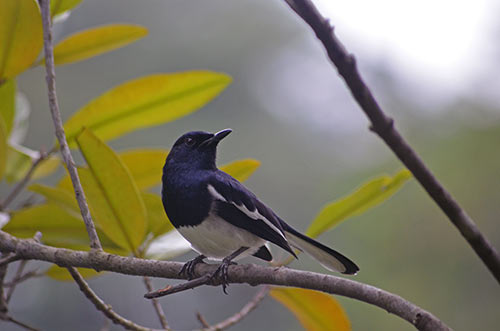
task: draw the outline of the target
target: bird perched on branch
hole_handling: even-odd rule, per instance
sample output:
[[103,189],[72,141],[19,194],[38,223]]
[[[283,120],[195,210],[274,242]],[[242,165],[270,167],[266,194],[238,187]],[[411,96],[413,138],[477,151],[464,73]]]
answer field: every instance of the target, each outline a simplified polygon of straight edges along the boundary
[[353,275],[360,269],[351,260],[334,250],[298,232],[284,221],[237,180],[216,167],[216,153],[219,142],[231,133],[231,128],[214,133],[195,131],[184,134],[175,142],[165,162],[162,179],[162,199],[165,210],[172,224],[200,255],[185,264],[180,273],[191,279],[194,275],[194,267],[206,258],[223,261],[212,277],[219,277],[225,293],[228,283],[227,270],[232,261],[250,255],[260,258],[266,261],[272,260],[272,256],[265,243],[270,242],[280,247],[296,257],[292,247],[306,252],[329,270]]

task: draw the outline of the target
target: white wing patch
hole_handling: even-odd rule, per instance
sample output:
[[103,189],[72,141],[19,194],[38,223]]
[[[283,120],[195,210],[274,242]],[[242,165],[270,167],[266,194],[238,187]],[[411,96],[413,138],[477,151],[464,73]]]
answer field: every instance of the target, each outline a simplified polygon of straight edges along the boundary
[[227,199],[215,189],[216,188],[209,183],[207,187],[208,190],[216,200],[219,200],[233,204],[236,207],[250,218],[256,220],[260,220],[264,222],[274,231],[280,235],[283,239],[287,240],[282,231],[278,228],[269,220],[264,216],[256,209],[254,211],[250,211],[243,203],[240,205],[235,203],[231,201],[227,201]]
[[215,187],[210,184],[208,184],[207,188],[208,190],[212,195],[215,199],[220,200],[226,202],[228,201],[224,198],[224,196],[219,193],[215,188]]

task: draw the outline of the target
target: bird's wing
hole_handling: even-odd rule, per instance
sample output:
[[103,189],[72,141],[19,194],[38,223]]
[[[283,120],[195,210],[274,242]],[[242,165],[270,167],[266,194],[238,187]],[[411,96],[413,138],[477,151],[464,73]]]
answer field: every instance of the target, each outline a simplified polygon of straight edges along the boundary
[[273,243],[281,247],[293,255],[295,255],[286,238],[279,220],[272,210],[265,205],[251,192],[235,179],[229,175],[221,171],[217,171],[208,181],[207,187],[214,200],[214,211],[222,218],[233,225],[244,229],[257,236]]

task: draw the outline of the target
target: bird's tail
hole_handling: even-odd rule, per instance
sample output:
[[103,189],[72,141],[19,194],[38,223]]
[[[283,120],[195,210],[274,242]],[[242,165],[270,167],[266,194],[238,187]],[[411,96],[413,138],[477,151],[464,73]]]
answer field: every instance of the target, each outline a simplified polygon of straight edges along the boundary
[[339,272],[345,274],[356,274],[359,270],[358,266],[348,258],[336,251],[297,231],[283,221],[282,223],[282,227],[285,233],[285,235],[291,246],[292,246],[307,253],[315,259],[324,267],[329,270]]

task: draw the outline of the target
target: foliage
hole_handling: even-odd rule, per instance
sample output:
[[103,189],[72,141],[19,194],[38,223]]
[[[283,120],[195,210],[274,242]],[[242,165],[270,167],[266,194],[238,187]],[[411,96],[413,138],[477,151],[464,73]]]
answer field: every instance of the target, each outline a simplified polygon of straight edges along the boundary
[[[161,73],[137,78],[121,84],[102,94],[74,113],[64,126],[70,147],[79,149],[86,164],[78,167],[78,171],[98,233],[105,250],[117,254],[144,257],[157,256],[147,250],[154,245],[163,247],[162,256],[175,257],[190,248],[184,243],[174,244],[171,234],[175,232],[163,210],[160,197],[148,191],[160,183],[161,168],[169,150],[145,148],[115,152],[106,142],[136,130],[171,122],[198,110],[220,94],[232,80],[227,74],[208,71],[189,71],[173,73]],[[16,133],[14,119],[21,106],[16,103],[16,77],[24,71],[43,62],[37,61],[43,44],[40,12],[36,0],[0,0],[0,153],[0,178],[16,184],[23,180],[34,162],[41,157],[41,153],[17,144],[12,138]],[[31,238],[37,230],[43,232],[43,242],[48,245],[76,249],[88,249],[88,238],[69,177],[65,175],[55,186],[32,184],[28,189],[44,198],[46,202],[10,211],[10,222],[2,229],[21,238]],[[392,177],[382,176],[368,182],[352,194],[327,205],[310,224],[308,235],[317,236],[331,229],[341,221],[362,213],[386,200],[398,190],[411,175],[406,169]],[[112,24],[81,31],[65,38],[54,48],[55,64],[60,65],[80,61],[118,48],[138,40],[147,34],[147,29],[141,26],[124,24]],[[330,296],[316,292],[297,289],[275,289],[271,293],[273,297],[290,309],[308,330],[325,330],[334,324],[340,331],[350,328],[348,319],[339,304]],[[243,182],[260,166],[260,161],[245,158],[220,168]],[[58,157],[51,155],[39,162],[30,179],[35,180],[52,174],[62,162]],[[52,2],[52,16],[60,15],[76,7],[82,0],[57,0]],[[64,269],[54,266],[45,274],[59,280],[69,279]],[[96,276],[97,272],[86,270],[84,276]]]

